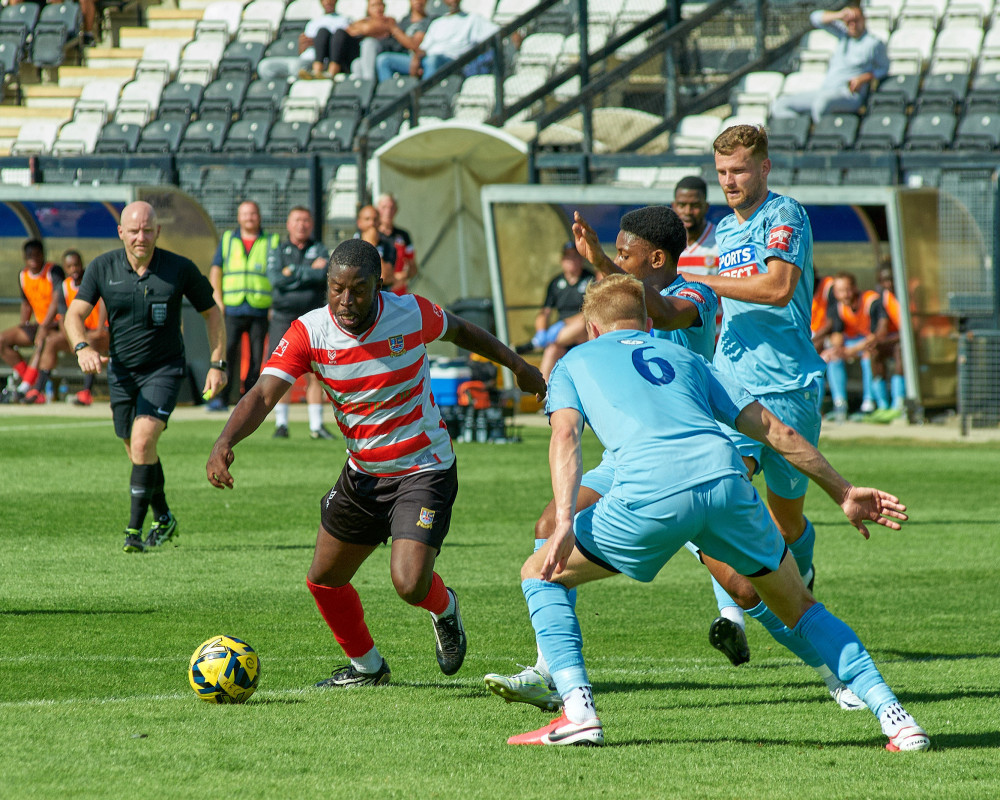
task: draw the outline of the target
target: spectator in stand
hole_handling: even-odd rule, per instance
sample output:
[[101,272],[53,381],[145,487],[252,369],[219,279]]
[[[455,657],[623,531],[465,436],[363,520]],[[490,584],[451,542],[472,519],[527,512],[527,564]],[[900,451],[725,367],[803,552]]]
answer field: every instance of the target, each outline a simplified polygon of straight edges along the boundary
[[830,57],[826,74],[819,90],[786,95],[779,95],[772,105],[771,118],[788,118],[809,113],[815,123],[826,113],[857,113],[866,100],[871,83],[885,78],[889,69],[889,61],[885,44],[866,30],[865,18],[859,2],[850,2],[839,11],[814,11],[809,20],[814,27],[826,29],[840,41]]
[[[17,399],[27,403],[46,403],[46,398],[42,390],[48,378],[49,371],[55,366],[57,354],[55,348],[46,346],[47,341],[53,334],[62,339],[58,324],[59,290],[64,274],[60,266],[46,262],[43,243],[35,238],[26,242],[22,249],[25,266],[18,275],[21,294],[20,319],[19,324],[0,333],[0,357],[13,369],[20,380],[17,390]],[[30,362],[24,361],[17,348],[35,347]]]
[[[84,271],[83,258],[77,250],[67,250],[63,256],[63,266],[66,276],[61,285],[60,313],[64,321],[66,312],[79,290]],[[106,308],[103,299],[98,299],[96,306],[84,320],[85,334],[84,341],[100,354],[107,354],[109,345],[109,334]],[[82,390],[76,393],[72,403],[81,406],[90,406],[93,401],[92,389],[95,377],[95,373],[84,373],[84,382]],[[62,334],[66,342],[66,348],[68,351],[68,337],[63,326]]]
[[[581,336],[574,336],[571,342],[559,337],[569,320],[580,314],[587,287],[596,280],[595,274],[583,266],[583,260],[573,240],[568,240],[563,247],[560,264],[561,274],[555,276],[548,284],[544,302],[535,319],[535,334],[532,340],[534,347],[544,349],[539,369],[546,380],[557,362],[572,346],[586,342],[586,332]],[[553,310],[557,315],[557,322],[550,324]]]
[[[298,45],[299,57],[274,56],[262,59],[257,68],[257,74],[259,78],[266,81],[286,79],[290,81],[296,76],[314,77],[314,73],[310,71],[314,66],[316,59],[316,39],[320,31],[326,31],[328,36],[351,24],[351,19],[335,12],[337,0],[321,0],[324,14],[308,22],[303,33],[299,37]],[[318,77],[322,77],[322,62],[320,68]]]
[[332,30],[322,28],[316,32],[314,44],[315,53],[311,74],[307,73],[302,77],[324,78],[323,63],[327,64],[325,77],[332,78],[341,73],[350,73],[352,63],[362,54],[362,43],[367,39],[379,41],[389,38],[392,27],[396,25],[395,20],[385,16],[385,8],[383,0],[368,0],[368,16],[346,26]]
[[[409,56],[405,53],[384,53],[377,60],[377,76],[380,81],[390,79],[396,74],[406,74],[426,80],[439,70],[494,34],[499,28],[480,14],[461,12],[459,0],[444,0],[448,13],[431,21],[423,38],[415,48],[411,48]],[[485,58],[475,62],[466,69],[465,75],[484,73],[491,69],[491,59]]]
[[399,207],[393,194],[385,193],[378,198],[376,206],[379,222],[378,231],[392,241],[395,247],[394,277],[390,287],[393,292],[399,295],[408,293],[408,281],[415,279],[418,269],[411,237],[407,230],[395,226],[394,221]]
[[243,393],[250,390],[259,377],[268,325],[268,316],[272,301],[270,282],[267,275],[267,264],[270,251],[278,248],[280,237],[276,234],[266,234],[262,231],[259,207],[256,202],[248,200],[241,203],[237,211],[237,229],[225,231],[213,259],[209,274],[216,303],[224,310],[227,341],[227,384],[208,404],[208,411],[227,411],[232,386],[239,396],[244,333],[249,341],[249,363]]
[[[357,228],[353,238],[362,239],[375,247],[379,254],[382,266],[382,280],[384,290],[390,290],[397,294],[405,293],[397,290],[396,249],[394,241],[380,231],[380,218],[378,210],[373,205],[366,205],[360,209],[356,220]],[[403,273],[400,285],[405,285],[405,273]]]
[[380,53],[375,58],[375,71],[380,80],[392,77],[393,72],[389,71],[384,78],[379,73],[379,63],[390,63],[385,61],[384,56],[393,55],[401,56],[399,71],[408,70],[410,54],[419,47],[431,22],[430,18],[426,13],[427,0],[411,0],[409,13],[390,28],[390,36],[383,41]]

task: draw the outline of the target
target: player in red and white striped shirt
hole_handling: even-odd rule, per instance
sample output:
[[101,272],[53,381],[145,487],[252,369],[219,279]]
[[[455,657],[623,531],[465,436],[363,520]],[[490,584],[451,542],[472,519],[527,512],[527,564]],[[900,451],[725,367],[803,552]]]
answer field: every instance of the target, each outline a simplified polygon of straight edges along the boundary
[[381,291],[381,261],[376,248],[359,239],[344,241],[332,254],[328,274],[328,304],[297,319],[276,347],[255,386],[240,400],[215,445],[205,468],[211,485],[232,488],[233,447],[253,432],[300,374],[314,373],[330,398],[348,447],[348,459],[337,482],[321,502],[321,522],[307,583],[320,611],[350,661],[317,686],[332,687],[385,684],[391,675],[366,626],[361,601],[350,581],[364,560],[381,544],[391,538],[390,574],[399,597],[432,613],[438,664],[447,676],[459,670],[467,648],[456,595],[433,569],[448,528],[458,485],[452,444],[431,392],[425,345],[439,338],[511,368],[521,390],[544,397],[545,384],[539,371],[483,330],[421,297]]

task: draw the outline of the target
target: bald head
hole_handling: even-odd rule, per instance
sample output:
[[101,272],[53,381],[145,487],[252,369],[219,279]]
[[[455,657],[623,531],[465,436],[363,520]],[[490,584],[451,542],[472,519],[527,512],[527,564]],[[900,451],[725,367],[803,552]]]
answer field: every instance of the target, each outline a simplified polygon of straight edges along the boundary
[[149,203],[138,201],[128,205],[123,209],[118,230],[118,234],[124,245],[129,263],[137,270],[145,268],[152,260],[160,230],[155,210]]

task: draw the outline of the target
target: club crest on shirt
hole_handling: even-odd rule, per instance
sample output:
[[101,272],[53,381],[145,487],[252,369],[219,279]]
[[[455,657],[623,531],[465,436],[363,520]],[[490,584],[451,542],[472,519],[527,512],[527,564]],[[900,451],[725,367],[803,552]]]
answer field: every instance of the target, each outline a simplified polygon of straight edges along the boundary
[[767,249],[777,249],[789,251],[789,244],[793,231],[790,226],[776,226],[769,231],[768,238]]
[[435,511],[424,507],[421,507],[417,524],[420,527],[426,529],[431,529],[433,525],[435,515]]
[[326,350],[326,355],[327,363],[331,365],[336,365],[337,350]]
[[274,351],[274,355],[281,358],[284,354],[288,346],[288,341],[284,338],[282,338],[276,347]]
[[404,343],[404,336],[401,334],[389,337],[388,341],[391,357],[397,357],[403,355],[406,351]]

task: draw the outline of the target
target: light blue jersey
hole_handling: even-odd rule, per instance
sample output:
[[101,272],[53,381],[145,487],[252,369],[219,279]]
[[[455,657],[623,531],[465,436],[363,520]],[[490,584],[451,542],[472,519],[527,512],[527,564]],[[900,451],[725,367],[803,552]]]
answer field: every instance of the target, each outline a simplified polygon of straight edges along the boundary
[[652,331],[653,336],[671,341],[694,352],[711,361],[714,355],[716,326],[715,322],[718,300],[714,291],[702,283],[686,281],[679,275],[672,283],[659,293],[664,297],[677,297],[693,303],[697,307],[699,323],[684,329],[665,331],[656,329]]
[[740,411],[754,400],[749,393],[718,375],[705,359],[674,343],[658,339],[643,331],[612,331],[575,348],[558,361],[550,377],[546,412],[572,407],[580,412],[605,446],[615,468],[614,481],[608,494],[635,504],[662,498],[725,475],[745,476],[745,468],[734,448],[715,420],[733,425]]
[[811,302],[814,277],[812,228],[804,208],[792,198],[769,192],[765,201],[744,224],[740,225],[734,214],[727,215],[718,225],[716,234],[719,251],[719,274],[730,278],[743,278],[768,271],[766,258],[776,257],[799,267],[800,276],[792,298],[784,308],[723,298],[723,323],[714,359],[714,366],[724,375],[756,396],[803,389],[824,374],[825,368],[811,341]]

